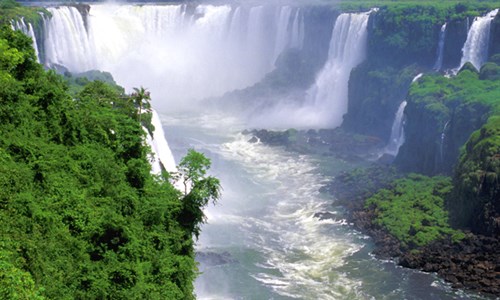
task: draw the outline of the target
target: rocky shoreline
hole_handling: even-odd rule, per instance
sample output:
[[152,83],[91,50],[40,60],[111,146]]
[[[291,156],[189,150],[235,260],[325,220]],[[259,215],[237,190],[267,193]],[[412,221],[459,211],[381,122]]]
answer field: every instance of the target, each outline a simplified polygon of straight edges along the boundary
[[[394,260],[398,265],[409,268],[436,273],[455,288],[462,288],[485,294],[489,296],[500,296],[500,237],[490,237],[467,232],[465,238],[456,243],[449,238],[436,241],[426,246],[418,248],[406,248],[399,241],[380,226],[373,223],[375,212],[364,207],[364,201],[371,192],[383,188],[389,179],[395,175],[386,167],[378,167],[390,173],[366,189],[352,187],[347,173],[340,175],[332,182],[327,190],[338,198],[341,205],[348,209],[347,214],[348,222],[352,223],[359,230],[371,237],[375,245],[374,255],[379,258]],[[368,174],[375,172],[370,170]]]
[[[481,293],[488,297],[500,297],[500,237],[490,237],[468,233],[460,242],[455,242],[448,238],[436,241],[426,246],[412,249],[404,247],[399,241],[380,226],[372,223],[375,217],[374,211],[364,207],[365,200],[382,188],[387,187],[393,180],[404,176],[388,165],[391,159],[383,156],[382,160],[359,172],[342,172],[321,190],[332,195],[336,198],[335,204],[346,208],[346,218],[359,230],[372,237],[375,245],[374,255],[379,258],[394,260],[398,265],[409,268],[436,273],[453,287],[466,289]],[[281,146],[290,151],[306,154],[325,156],[332,156],[349,161],[363,160],[370,156],[369,154],[381,149],[382,142],[375,138],[359,136],[354,137],[340,130],[298,131],[292,129],[281,132],[262,130],[246,131],[250,142],[259,142],[272,146]],[[329,218],[328,214],[318,212],[315,216],[321,219]]]
[[495,237],[490,237],[468,233],[464,239],[459,242],[454,242],[450,239],[439,240],[419,249],[405,249],[398,240],[389,234],[379,226],[372,224],[373,212],[362,210],[352,213],[352,221],[358,229],[372,237],[376,247],[373,253],[377,258],[393,259],[398,265],[409,268],[436,273],[455,288],[462,288],[494,296],[500,296],[500,252],[500,240]]

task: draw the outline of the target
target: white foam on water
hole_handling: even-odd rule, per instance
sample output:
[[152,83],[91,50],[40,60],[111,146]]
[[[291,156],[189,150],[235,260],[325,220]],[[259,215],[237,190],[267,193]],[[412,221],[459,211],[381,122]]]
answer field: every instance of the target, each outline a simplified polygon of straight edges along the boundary
[[319,190],[326,178],[317,174],[315,162],[308,157],[292,155],[278,148],[273,148],[257,143],[248,143],[249,136],[239,134],[234,141],[223,144],[220,153],[224,158],[241,164],[267,188],[264,196],[265,213],[258,216],[247,216],[241,227],[255,248],[267,259],[264,270],[274,270],[274,272],[258,272],[250,276],[272,289],[280,295],[295,298],[318,299],[338,299],[354,293],[361,283],[351,279],[341,272],[336,272],[335,268],[343,265],[346,259],[362,247],[347,236],[337,236],[331,231],[346,225],[345,220],[321,220],[313,215],[319,211],[328,211],[328,201],[320,197]]

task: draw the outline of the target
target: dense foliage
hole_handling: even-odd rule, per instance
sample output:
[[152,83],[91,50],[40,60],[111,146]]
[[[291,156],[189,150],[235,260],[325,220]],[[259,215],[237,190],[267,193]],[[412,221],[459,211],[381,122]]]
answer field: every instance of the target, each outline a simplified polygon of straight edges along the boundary
[[450,178],[444,177],[429,177],[413,174],[406,178],[395,180],[390,188],[380,190],[366,201],[366,206],[375,212],[375,223],[385,228],[388,232],[394,236],[405,246],[412,248],[426,245],[433,241],[444,237],[450,235],[457,239],[463,237],[461,233],[452,229],[448,223],[448,214],[444,207],[444,198],[452,191],[452,186]]
[[[192,235],[199,233],[199,222],[204,221],[201,207],[219,196],[219,181],[206,175],[209,164],[205,159],[201,165],[197,161],[203,157],[199,152],[193,160],[190,155],[183,162],[180,178],[192,178],[191,192],[181,193],[168,182],[150,174],[151,167],[147,159],[150,149],[143,143],[144,132],[138,119],[138,110],[131,97],[123,94],[123,90],[98,81],[91,82],[72,97],[68,94],[65,80],[51,71],[47,72],[37,63],[29,38],[4,26],[0,31],[0,222],[0,299],[67,299],[74,298],[97,299],[193,299],[193,280],[196,275]],[[196,177],[183,171],[195,171]]]
[[500,236],[500,230],[500,115],[497,113],[489,118],[487,123],[478,130],[474,132],[466,144],[458,165],[455,175],[455,189],[454,196],[449,201],[448,206],[453,215],[456,224],[470,228],[474,231],[493,236]]
[[46,15],[51,15],[45,9],[38,7],[30,7],[22,6],[14,0],[0,0],[0,25],[9,24],[12,20],[16,20],[22,17],[28,22],[35,25],[40,23],[42,18],[40,14],[42,12]]

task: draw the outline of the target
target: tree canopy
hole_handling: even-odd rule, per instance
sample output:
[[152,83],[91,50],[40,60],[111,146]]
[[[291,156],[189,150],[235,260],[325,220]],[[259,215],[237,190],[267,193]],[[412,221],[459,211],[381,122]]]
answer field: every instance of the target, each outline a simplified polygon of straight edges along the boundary
[[215,178],[205,175],[210,163],[203,155],[194,151],[189,152],[180,167],[199,172],[190,178],[194,184],[190,193],[186,195],[173,187],[171,183],[151,174],[151,167],[147,158],[150,151],[144,141],[145,133],[137,117],[137,108],[130,103],[133,96],[124,94],[122,89],[97,81],[90,82],[76,93],[69,95],[66,80],[51,71],[46,71],[38,64],[29,38],[5,26],[0,31],[0,221],[0,299],[63,299],[74,298],[97,299],[113,298],[126,299],[192,299],[196,265],[194,260],[193,235],[199,235],[199,225],[203,221],[202,206],[219,197],[219,183]]

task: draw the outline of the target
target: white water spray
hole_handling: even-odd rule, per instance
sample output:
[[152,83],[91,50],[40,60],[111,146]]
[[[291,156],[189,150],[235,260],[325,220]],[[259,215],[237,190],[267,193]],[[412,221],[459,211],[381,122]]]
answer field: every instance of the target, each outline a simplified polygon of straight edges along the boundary
[[[274,59],[284,50],[298,45],[303,34],[303,23],[299,9],[286,6],[279,7],[267,6],[241,7],[205,5],[197,5],[193,12],[184,5],[147,5],[143,6],[98,4],[91,5],[86,28],[81,13],[73,7],[48,8],[53,16],[47,23],[46,53],[45,60],[48,65],[62,65],[74,73],[97,69],[111,72],[119,83],[129,89],[148,81],[148,89],[155,95],[165,95],[161,102],[152,102],[157,109],[171,111],[177,108],[192,108],[195,101],[207,97],[216,97],[233,90],[247,87],[257,82],[274,68]],[[277,9],[282,17],[275,19]]]

